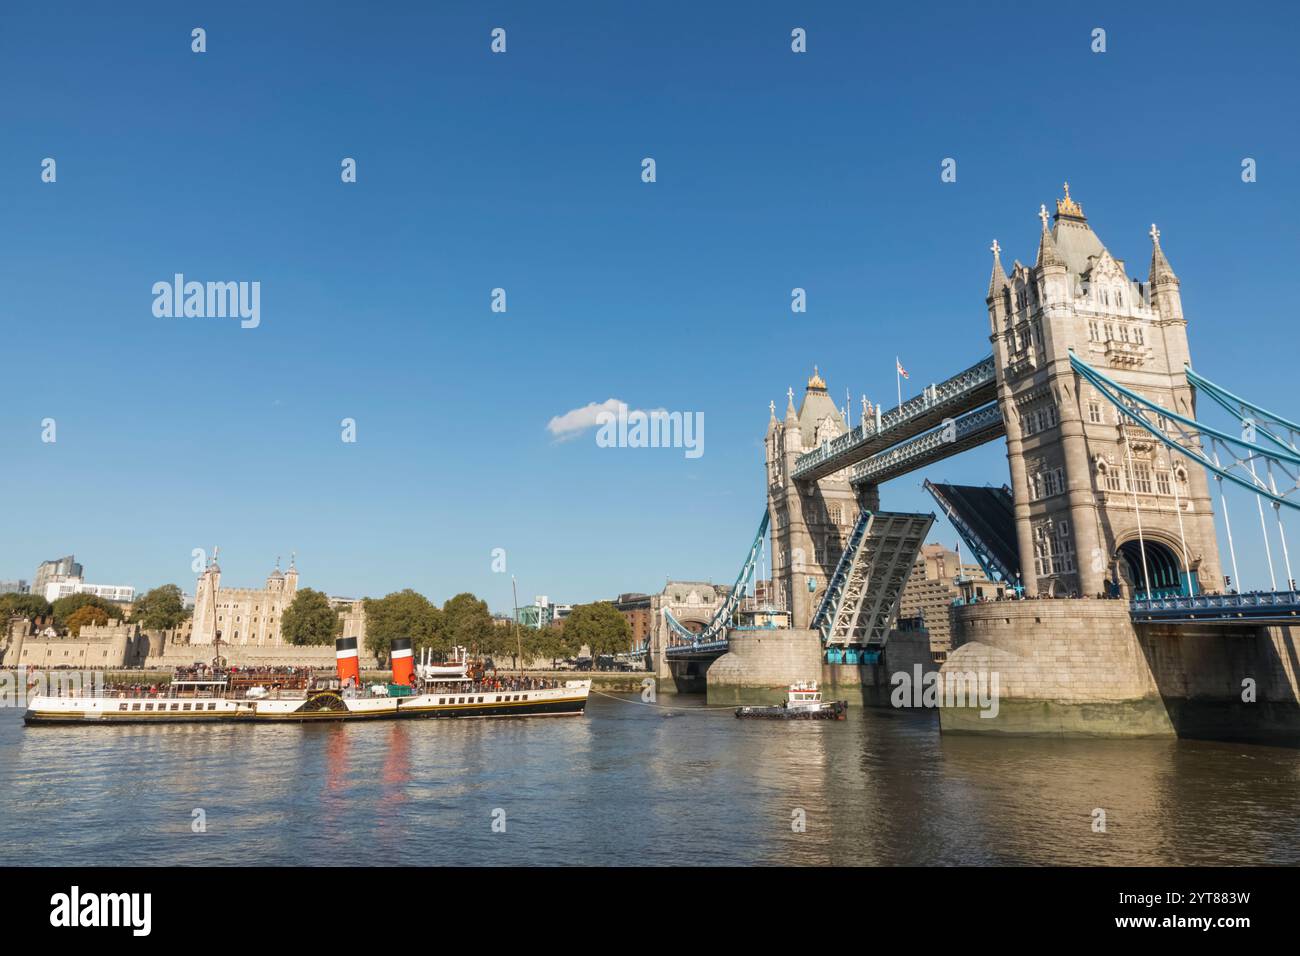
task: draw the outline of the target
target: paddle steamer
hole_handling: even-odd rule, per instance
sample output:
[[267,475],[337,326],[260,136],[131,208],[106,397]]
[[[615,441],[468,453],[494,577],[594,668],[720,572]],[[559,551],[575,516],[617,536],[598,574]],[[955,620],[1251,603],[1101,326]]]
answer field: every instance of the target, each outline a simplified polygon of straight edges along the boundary
[[170,684],[157,695],[134,697],[112,689],[97,695],[43,695],[31,697],[24,719],[28,725],[149,723],[298,722],[418,718],[582,716],[591,686],[591,680],[556,681],[495,675],[463,654],[451,663],[435,664],[429,657],[415,665],[409,639],[395,639],[392,649],[393,681],[362,686],[355,638],[340,638],[336,643],[336,676],[321,679],[307,672],[266,674],[243,672],[214,663],[176,671]]

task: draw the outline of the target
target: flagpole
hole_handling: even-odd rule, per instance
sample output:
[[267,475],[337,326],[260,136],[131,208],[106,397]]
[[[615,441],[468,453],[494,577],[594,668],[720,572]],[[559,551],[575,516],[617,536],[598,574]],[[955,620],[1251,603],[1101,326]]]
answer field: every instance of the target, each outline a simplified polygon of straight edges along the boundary
[[898,405],[901,409],[901,363],[898,357],[896,355],[896,380]]

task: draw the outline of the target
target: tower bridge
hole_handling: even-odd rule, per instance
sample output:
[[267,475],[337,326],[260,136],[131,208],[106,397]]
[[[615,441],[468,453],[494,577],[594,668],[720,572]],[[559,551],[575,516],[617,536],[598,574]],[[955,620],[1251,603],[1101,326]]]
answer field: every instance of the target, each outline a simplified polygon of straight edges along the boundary
[[[1067,186],[1052,218],[1042,206],[1035,264],[1003,266],[997,241],[985,301],[992,354],[888,410],[876,408],[851,429],[815,369],[797,409],[793,389],[780,419],[773,403],[765,437],[767,504],[733,590],[706,627],[690,631],[666,614],[661,658],[698,677],[737,642],[759,643],[765,637],[735,629],[734,614],[753,589],[754,573],[770,529],[771,589],[765,597],[789,615],[790,631],[814,633],[823,663],[868,664],[879,660],[896,622],[899,596],[934,515],[881,511],[880,485],[991,441],[1005,442],[1009,482],[983,489],[925,483],[928,490],[991,577],[1002,579],[1021,597],[1104,599],[1110,609],[1122,604],[1132,625],[1285,624],[1300,614],[1281,514],[1300,507],[1300,426],[1236,395],[1193,371],[1178,279],[1152,225],[1150,267],[1145,281],[1135,279],[1095,233]],[[1241,587],[1223,490],[1225,481],[1256,493],[1263,524],[1265,501],[1274,511],[1286,578],[1279,589],[1266,527],[1263,532],[1274,588],[1264,594],[1230,594],[1229,579]],[[1233,570],[1227,579],[1221,566],[1209,478],[1216,480]],[[1230,426],[1218,429],[1197,419],[1198,393],[1230,416]]]

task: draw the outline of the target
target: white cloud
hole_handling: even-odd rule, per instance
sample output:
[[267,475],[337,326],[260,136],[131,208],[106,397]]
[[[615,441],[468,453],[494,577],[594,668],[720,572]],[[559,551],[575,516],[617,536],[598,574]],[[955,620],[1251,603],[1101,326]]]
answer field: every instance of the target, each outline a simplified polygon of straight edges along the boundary
[[610,398],[601,404],[593,402],[551,418],[547,425],[548,430],[557,441],[565,441],[573,439],[599,424],[598,417],[603,413],[618,414],[620,408],[627,408],[626,403],[614,398]]

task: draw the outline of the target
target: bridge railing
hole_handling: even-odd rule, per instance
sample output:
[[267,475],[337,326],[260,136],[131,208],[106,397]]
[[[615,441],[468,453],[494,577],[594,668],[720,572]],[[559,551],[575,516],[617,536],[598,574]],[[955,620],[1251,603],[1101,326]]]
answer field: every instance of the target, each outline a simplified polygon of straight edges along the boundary
[[1274,592],[1250,592],[1234,594],[1225,594],[1137,598],[1130,600],[1130,607],[1133,613],[1185,613],[1222,612],[1227,613],[1269,611],[1279,610],[1294,613],[1300,610],[1300,591],[1278,591]]

